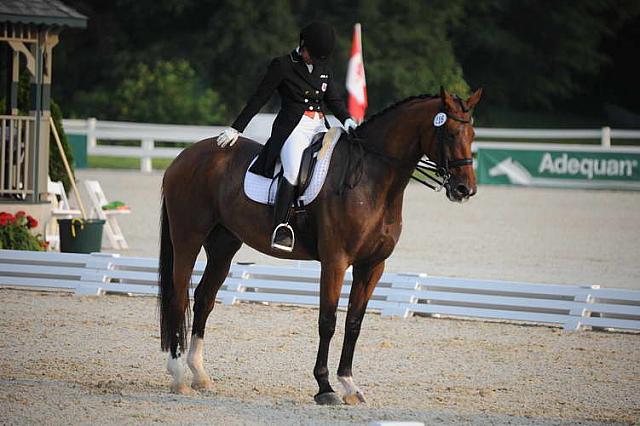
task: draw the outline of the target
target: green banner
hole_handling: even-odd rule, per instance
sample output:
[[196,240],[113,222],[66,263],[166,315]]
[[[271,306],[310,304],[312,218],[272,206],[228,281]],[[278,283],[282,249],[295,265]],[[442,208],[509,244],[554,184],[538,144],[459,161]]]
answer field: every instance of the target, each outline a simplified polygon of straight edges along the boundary
[[479,147],[477,154],[477,175],[479,184],[488,184],[534,186],[578,188],[640,189],[640,150],[611,149],[601,148],[578,149],[568,146],[550,149],[532,149],[511,146],[507,147]]

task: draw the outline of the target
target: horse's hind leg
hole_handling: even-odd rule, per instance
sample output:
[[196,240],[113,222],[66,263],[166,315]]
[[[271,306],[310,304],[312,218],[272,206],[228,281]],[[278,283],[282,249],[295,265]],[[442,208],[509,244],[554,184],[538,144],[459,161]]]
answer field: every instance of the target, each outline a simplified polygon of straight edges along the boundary
[[197,389],[208,389],[213,384],[203,367],[203,356],[204,336],[206,321],[214,306],[217,293],[228,274],[232,259],[243,243],[223,226],[219,225],[212,230],[204,244],[207,257],[207,264],[201,280],[195,292],[194,315],[190,348],[187,358],[187,362],[193,374],[192,388]]
[[353,405],[366,402],[363,394],[354,382],[352,375],[352,364],[356,342],[359,336],[362,322],[368,302],[384,270],[384,261],[374,265],[354,265],[353,270],[353,281],[350,294],[349,302],[349,306],[346,319],[344,341],[338,371],[338,378],[345,390],[345,394],[343,398],[344,402],[350,405]]
[[173,244],[173,286],[175,290],[169,302],[165,316],[175,319],[174,333],[171,337],[170,350],[167,368],[173,379],[171,390],[176,393],[187,394],[191,390],[185,385],[184,366],[181,360],[180,350],[184,343],[184,330],[187,321],[185,317],[189,302],[189,286],[194,264],[201,246],[203,237],[193,231],[180,240],[174,239]]

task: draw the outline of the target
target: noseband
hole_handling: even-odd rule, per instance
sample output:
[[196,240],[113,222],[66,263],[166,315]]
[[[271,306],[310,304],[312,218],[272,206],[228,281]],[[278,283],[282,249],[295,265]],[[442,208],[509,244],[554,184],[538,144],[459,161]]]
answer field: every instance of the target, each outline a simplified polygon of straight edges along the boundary
[[[442,166],[430,159],[420,159],[417,165],[413,163],[391,157],[385,153],[367,144],[362,144],[362,139],[358,134],[356,129],[350,131],[345,139],[348,143],[348,163],[343,172],[339,186],[338,194],[342,195],[345,189],[352,189],[357,185],[362,175],[362,162],[365,152],[370,153],[398,167],[413,167],[419,175],[412,174],[411,178],[434,190],[439,191],[446,186],[451,177],[451,169],[457,168],[473,164],[473,158],[468,158],[449,160],[445,154],[445,144],[453,140],[453,136],[444,130],[444,124],[449,119],[465,124],[473,124],[473,117],[468,120],[448,114],[443,110],[445,106],[441,105],[440,112],[434,118],[434,126],[436,130],[436,137],[440,147],[440,159],[444,158]],[[456,98],[464,113],[469,111],[460,99]],[[353,150],[357,151],[356,159],[354,165],[352,160],[354,157]],[[436,124],[436,117],[442,120]],[[354,176],[350,179],[352,168]]]
[[[427,159],[420,159],[416,167],[416,171],[421,174],[418,177],[412,174],[411,178],[436,191],[439,191],[447,184],[451,177],[450,169],[453,169],[473,164],[473,158],[468,158],[449,160],[446,155],[445,150],[446,144],[453,140],[453,136],[445,130],[444,124],[450,119],[465,124],[473,124],[473,116],[468,120],[446,113],[441,105],[440,111],[434,118],[434,126],[436,130],[436,135],[437,141],[440,147],[440,159],[445,159],[441,165],[434,161]],[[464,113],[469,111],[460,99],[456,97]]]

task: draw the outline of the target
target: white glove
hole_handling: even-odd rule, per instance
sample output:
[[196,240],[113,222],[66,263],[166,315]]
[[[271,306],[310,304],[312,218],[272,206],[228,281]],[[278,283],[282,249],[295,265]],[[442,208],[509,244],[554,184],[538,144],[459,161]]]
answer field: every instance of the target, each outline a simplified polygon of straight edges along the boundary
[[351,118],[347,118],[349,119],[346,119],[343,125],[343,126],[347,132],[348,133],[352,130],[356,129],[357,125],[357,123]]
[[217,138],[217,145],[220,147],[233,146],[237,140],[239,136],[239,132],[232,127],[227,127],[224,131],[219,134]]

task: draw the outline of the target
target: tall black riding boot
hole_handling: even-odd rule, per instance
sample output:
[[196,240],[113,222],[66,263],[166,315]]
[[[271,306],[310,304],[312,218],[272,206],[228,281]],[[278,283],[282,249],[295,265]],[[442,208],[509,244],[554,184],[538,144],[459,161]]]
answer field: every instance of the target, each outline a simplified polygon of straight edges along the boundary
[[272,248],[290,252],[293,250],[295,239],[293,229],[288,225],[289,211],[294,199],[296,186],[289,183],[286,178],[281,177],[278,187],[274,209],[274,230],[272,235],[271,244]]

